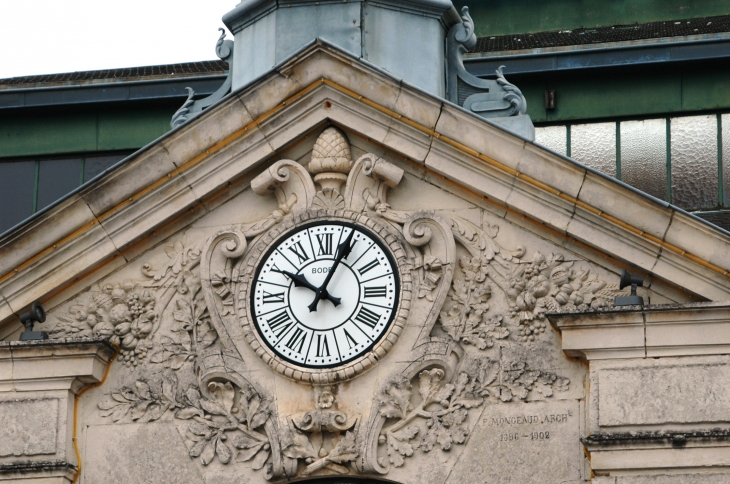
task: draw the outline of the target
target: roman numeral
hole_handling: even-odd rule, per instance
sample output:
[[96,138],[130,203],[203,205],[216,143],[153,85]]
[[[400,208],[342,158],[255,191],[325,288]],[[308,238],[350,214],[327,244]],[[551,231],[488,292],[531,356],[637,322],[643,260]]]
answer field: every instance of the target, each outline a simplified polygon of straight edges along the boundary
[[283,310],[267,320],[268,324],[272,331],[276,335],[277,339],[281,337],[287,330],[291,326],[292,322],[287,310]]
[[373,329],[380,319],[380,315],[363,306],[362,306],[358,314],[354,319],[363,323]]
[[316,357],[330,357],[330,351],[328,343],[327,334],[318,334],[317,336]]
[[323,234],[315,234],[319,247],[318,256],[325,255],[332,255],[333,251],[333,233],[325,233]]
[[376,286],[374,287],[364,287],[364,298],[379,297],[386,297],[386,286]]
[[350,349],[351,349],[355,346],[357,346],[357,341],[346,331],[348,330],[343,329],[349,348]]
[[264,290],[263,299],[263,304],[276,303],[284,303],[284,292],[278,293],[270,293]]
[[358,270],[361,276],[363,275],[374,268],[380,264],[377,258],[376,258],[364,266],[359,269]]
[[[301,354],[306,338],[306,334],[301,328],[297,327],[287,343],[286,342],[286,347]],[[295,351],[295,348],[298,344],[298,347]]]
[[298,257],[300,265],[301,264],[310,259],[302,245],[301,241],[300,241],[293,244],[289,249],[292,252]]

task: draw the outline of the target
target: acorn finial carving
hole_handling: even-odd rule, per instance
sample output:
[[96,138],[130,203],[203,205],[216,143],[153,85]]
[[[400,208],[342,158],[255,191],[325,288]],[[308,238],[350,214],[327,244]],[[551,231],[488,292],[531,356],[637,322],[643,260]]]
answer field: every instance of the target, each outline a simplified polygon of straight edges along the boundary
[[338,129],[334,127],[327,127],[319,136],[314,145],[310,162],[308,168],[309,172],[315,175],[314,180],[325,188],[330,187],[337,190],[346,179],[349,172],[353,164],[349,142],[343,133]]

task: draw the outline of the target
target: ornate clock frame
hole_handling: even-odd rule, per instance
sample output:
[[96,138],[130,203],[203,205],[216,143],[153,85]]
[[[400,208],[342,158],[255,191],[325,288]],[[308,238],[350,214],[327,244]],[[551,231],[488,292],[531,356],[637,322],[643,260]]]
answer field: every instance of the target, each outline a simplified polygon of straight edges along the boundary
[[[412,296],[411,267],[400,239],[396,231],[364,214],[352,210],[319,210],[299,212],[266,232],[253,243],[247,254],[236,267],[239,277],[239,282],[234,291],[235,307],[245,338],[259,357],[277,372],[295,380],[323,384],[350,379],[372,367],[393,347],[404,328],[407,319]],[[394,257],[401,285],[398,305],[395,309],[395,317],[385,332],[369,351],[356,359],[333,368],[314,369],[300,366],[279,357],[264,341],[255,327],[250,305],[250,291],[254,275],[268,249],[278,241],[279,237],[296,228],[314,221],[346,222],[362,226],[378,237],[384,245],[388,247]]]

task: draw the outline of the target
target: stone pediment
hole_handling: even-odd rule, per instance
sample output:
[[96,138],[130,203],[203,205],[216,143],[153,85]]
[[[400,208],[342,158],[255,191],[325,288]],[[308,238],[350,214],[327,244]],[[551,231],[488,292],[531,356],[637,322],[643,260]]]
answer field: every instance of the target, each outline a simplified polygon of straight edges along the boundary
[[[551,327],[545,313],[605,308],[613,303],[621,268],[629,267],[650,277],[644,294],[653,304],[727,299],[728,237],[685,213],[662,204],[410,86],[320,41],[156,142],[0,241],[0,317],[8,340],[19,330],[16,314],[39,298],[49,312],[47,327],[53,338],[108,338],[121,351],[105,385],[88,393],[79,406],[90,483],[114,471],[123,483],[155,478],[129,469],[145,445],[155,445],[170,465],[165,473],[186,472],[202,483],[245,476],[254,481],[343,474],[381,476],[401,482],[469,482],[487,466],[507,465],[513,477],[527,483],[535,471],[521,468],[509,444],[523,438],[535,443],[527,451],[550,482],[577,482],[588,476],[578,442],[586,368],[563,357],[558,333]],[[288,234],[323,221],[361,229],[390,253],[400,292],[385,330],[367,337],[367,350],[334,366],[314,368],[283,357],[256,327],[252,287],[266,258]],[[524,434],[507,431],[505,424],[536,425]],[[314,333],[300,345],[311,348]],[[112,442],[126,449],[121,458]],[[551,438],[556,447],[539,447]]]

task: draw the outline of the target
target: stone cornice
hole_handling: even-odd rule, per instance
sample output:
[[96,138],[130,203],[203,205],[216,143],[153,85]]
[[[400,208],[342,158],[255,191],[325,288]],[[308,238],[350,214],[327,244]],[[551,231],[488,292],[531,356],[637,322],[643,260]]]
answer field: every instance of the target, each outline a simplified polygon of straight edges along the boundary
[[116,350],[108,341],[97,338],[69,338],[67,339],[31,341],[8,341],[0,342],[0,391],[70,390],[75,393],[84,386],[101,381],[107,365]]
[[569,356],[588,360],[680,356],[721,355],[730,354],[730,303],[692,303],[641,307],[637,306],[591,311],[548,314],[548,319],[561,331],[563,351]]

